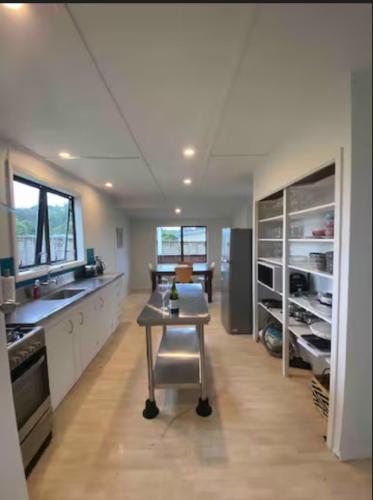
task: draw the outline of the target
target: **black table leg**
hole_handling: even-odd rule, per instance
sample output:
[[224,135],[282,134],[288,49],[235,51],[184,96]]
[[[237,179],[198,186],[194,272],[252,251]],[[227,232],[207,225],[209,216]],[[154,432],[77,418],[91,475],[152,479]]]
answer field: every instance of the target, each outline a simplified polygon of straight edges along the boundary
[[207,287],[208,301],[209,303],[212,302],[212,274],[213,273],[209,272],[206,277]]

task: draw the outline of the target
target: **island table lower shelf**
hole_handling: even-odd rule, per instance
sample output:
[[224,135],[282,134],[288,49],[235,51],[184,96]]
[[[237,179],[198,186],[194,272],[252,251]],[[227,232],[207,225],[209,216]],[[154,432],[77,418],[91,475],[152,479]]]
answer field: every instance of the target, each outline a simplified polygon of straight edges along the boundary
[[157,388],[176,388],[180,387],[185,388],[191,388],[200,387],[200,357],[198,333],[196,327],[181,327],[165,328],[163,334],[156,359],[154,370],[154,386]]

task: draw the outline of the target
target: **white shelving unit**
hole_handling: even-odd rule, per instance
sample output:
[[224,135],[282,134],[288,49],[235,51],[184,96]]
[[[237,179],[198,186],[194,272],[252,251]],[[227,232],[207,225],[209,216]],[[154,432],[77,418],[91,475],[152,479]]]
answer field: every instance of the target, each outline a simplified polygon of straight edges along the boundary
[[[321,366],[330,367],[332,380],[336,359],[338,336],[339,278],[340,199],[341,195],[341,162],[336,159],[261,199],[256,200],[254,236],[255,240],[254,257],[255,270],[254,275],[254,333],[255,339],[268,318],[273,318],[281,325],[283,342],[282,371],[284,376],[294,376],[296,372],[290,368],[289,357],[289,341],[294,342],[309,354],[308,358],[318,360],[312,366]],[[331,353],[322,351],[307,342],[304,336],[312,334],[310,327],[289,315],[289,308],[294,306],[331,325]],[[258,279],[258,266],[261,262],[279,266],[278,273],[282,272],[282,290],[274,290],[263,281]],[[290,276],[294,273],[300,273],[306,277],[309,286],[307,291],[295,294],[290,289]],[[333,269],[323,267],[324,257],[320,257],[318,269],[311,265],[309,253],[333,252]],[[323,292],[333,293],[333,307],[320,304],[317,294]],[[283,307],[267,307],[261,300],[276,299]],[[331,432],[332,420],[329,417],[328,436]],[[333,406],[331,401],[329,416],[333,411]],[[318,236],[322,230],[324,236]]]

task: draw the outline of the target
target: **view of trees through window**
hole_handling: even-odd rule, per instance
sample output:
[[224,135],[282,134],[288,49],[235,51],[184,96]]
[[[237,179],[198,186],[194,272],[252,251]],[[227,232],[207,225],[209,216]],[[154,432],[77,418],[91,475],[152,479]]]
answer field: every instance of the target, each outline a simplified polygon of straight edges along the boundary
[[74,230],[73,197],[52,191],[47,188],[16,177],[14,181],[14,197],[16,213],[16,235],[19,264],[20,268],[28,267],[40,264],[72,260],[76,259],[76,248]]
[[157,228],[157,257],[158,263],[176,263],[180,262],[189,263],[207,262],[207,230],[206,226],[164,226]]

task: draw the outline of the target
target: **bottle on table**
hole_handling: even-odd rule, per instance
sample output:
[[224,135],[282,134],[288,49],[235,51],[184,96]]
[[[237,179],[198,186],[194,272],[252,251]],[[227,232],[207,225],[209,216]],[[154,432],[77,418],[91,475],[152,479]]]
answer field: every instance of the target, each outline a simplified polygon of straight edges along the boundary
[[179,295],[177,291],[176,285],[176,281],[174,278],[170,294],[169,301],[170,312],[173,313],[177,313],[179,310]]

